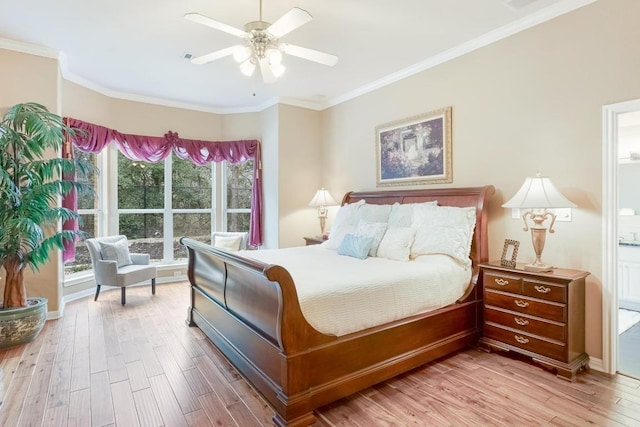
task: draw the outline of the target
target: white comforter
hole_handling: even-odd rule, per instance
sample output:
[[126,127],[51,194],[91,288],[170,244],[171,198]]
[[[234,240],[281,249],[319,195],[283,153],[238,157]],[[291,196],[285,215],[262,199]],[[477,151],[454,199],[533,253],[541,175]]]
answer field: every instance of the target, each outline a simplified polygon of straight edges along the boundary
[[447,255],[424,255],[415,260],[403,262],[374,257],[370,257],[364,260],[338,255],[336,251],[316,245],[310,246],[273,250],[241,251],[242,255],[270,264],[281,265],[287,269],[295,282],[302,312],[309,324],[322,333],[340,336],[423,312],[433,310],[453,303],[463,294],[470,282],[471,270],[462,266]]

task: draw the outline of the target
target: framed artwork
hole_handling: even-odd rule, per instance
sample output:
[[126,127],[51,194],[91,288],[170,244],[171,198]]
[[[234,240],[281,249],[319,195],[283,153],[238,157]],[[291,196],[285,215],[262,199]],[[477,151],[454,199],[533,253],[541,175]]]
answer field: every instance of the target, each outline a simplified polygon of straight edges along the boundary
[[513,268],[517,267],[516,266],[516,262],[519,246],[519,241],[509,239],[505,239],[501,261],[501,266]]
[[452,107],[445,108],[376,127],[376,154],[377,186],[447,183],[452,183],[451,148],[452,143],[451,132],[451,119]]

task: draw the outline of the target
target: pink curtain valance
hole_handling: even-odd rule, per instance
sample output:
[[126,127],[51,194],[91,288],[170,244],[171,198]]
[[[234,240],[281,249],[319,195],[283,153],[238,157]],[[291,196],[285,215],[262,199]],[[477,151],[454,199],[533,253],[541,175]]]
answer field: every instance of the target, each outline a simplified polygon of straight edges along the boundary
[[[180,138],[177,132],[168,131],[163,137],[159,137],[125,134],[113,129],[71,118],[64,118],[68,125],[79,130],[70,142],[82,151],[98,154],[113,141],[123,155],[132,160],[151,162],[158,162],[170,155],[172,151],[180,158],[184,160],[189,160],[198,165],[203,165],[213,162],[227,161],[234,164],[254,159],[254,173],[251,206],[251,214],[249,238],[250,245],[259,247],[262,243],[261,219],[263,206],[262,201],[261,152],[259,140],[217,141],[207,141],[186,139]],[[72,208],[77,205],[74,193],[63,200],[63,206]],[[66,249],[64,256],[65,261],[73,258],[73,253],[68,254]],[[74,224],[65,224],[63,228],[69,229]],[[64,155],[73,155],[67,151]]]

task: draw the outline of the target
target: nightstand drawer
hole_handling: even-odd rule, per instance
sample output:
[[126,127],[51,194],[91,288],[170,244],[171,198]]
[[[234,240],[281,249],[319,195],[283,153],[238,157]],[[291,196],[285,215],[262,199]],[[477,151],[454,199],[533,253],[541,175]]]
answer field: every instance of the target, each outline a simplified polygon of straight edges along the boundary
[[522,280],[520,278],[512,276],[485,272],[484,275],[484,287],[490,289],[497,289],[505,292],[520,293],[521,291]]
[[558,322],[565,322],[565,305],[552,302],[547,302],[524,297],[519,295],[505,293],[485,290],[484,294],[485,306],[494,306],[505,309],[539,317]]
[[523,282],[523,294],[528,296],[564,303],[566,302],[566,286],[543,282],[531,281],[525,279]]
[[566,346],[560,342],[553,342],[537,338],[527,334],[502,328],[492,324],[485,324],[484,333],[487,338],[489,338],[544,356],[558,360],[566,360]]
[[485,308],[484,315],[485,321],[509,327],[510,328],[520,330],[527,333],[532,334],[559,341],[565,341],[565,323],[552,322],[543,320],[513,312],[509,312],[491,308]]

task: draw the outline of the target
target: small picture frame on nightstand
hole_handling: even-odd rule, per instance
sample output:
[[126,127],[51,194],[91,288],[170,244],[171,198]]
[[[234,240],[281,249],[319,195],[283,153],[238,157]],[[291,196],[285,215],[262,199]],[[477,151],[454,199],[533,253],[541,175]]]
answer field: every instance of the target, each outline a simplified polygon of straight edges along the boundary
[[505,239],[501,260],[500,262],[501,266],[513,268],[517,267],[516,266],[516,262],[519,246],[519,241],[509,239]]

